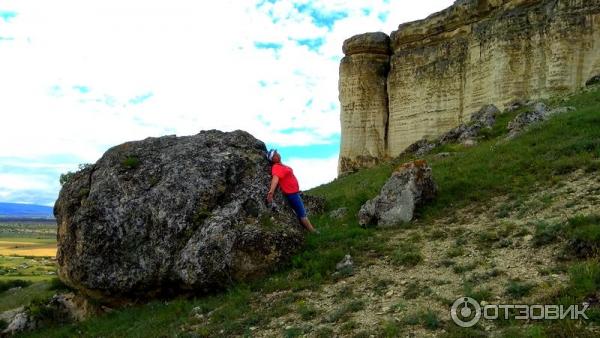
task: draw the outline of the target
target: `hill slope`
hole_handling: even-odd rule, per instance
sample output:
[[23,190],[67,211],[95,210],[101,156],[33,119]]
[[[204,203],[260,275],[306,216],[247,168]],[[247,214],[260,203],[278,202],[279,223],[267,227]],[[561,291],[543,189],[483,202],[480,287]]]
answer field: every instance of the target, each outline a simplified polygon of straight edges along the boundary
[[[308,192],[327,198],[329,211],[345,206],[349,212],[339,220],[326,214],[313,216],[312,220],[321,230],[321,235],[308,237],[305,250],[279,271],[266,278],[244,285],[234,285],[226,292],[196,299],[176,299],[120,309],[103,316],[80,323],[34,332],[31,336],[123,336],[134,337],[157,336],[252,336],[259,337],[307,335],[313,337],[348,336],[363,337],[424,336],[483,337],[491,335],[512,337],[593,336],[599,334],[600,312],[597,301],[600,290],[600,207],[600,91],[596,88],[570,97],[553,100],[548,104],[575,106],[576,111],[554,117],[510,141],[506,141],[506,125],[519,111],[503,114],[494,127],[477,146],[447,145],[424,157],[431,164],[440,192],[438,198],[422,210],[417,221],[399,228],[387,230],[365,229],[358,226],[355,215],[362,203],[376,195],[395,165],[413,158],[408,156],[336,180]],[[455,299],[465,295],[490,303],[567,304],[590,302],[589,321],[562,320],[531,322],[513,320],[481,321],[474,328],[462,329],[450,320],[449,307]],[[354,258],[354,268],[336,272],[335,266],[348,252]]]

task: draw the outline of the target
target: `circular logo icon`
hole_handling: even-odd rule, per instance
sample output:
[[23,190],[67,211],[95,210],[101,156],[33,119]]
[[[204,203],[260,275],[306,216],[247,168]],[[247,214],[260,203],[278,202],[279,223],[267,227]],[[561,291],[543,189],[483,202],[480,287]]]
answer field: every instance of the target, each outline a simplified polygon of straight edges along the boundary
[[468,297],[461,297],[456,300],[453,304],[451,308],[451,317],[456,324],[462,327],[472,327],[480,320],[481,316],[481,307],[477,301],[472,298]]

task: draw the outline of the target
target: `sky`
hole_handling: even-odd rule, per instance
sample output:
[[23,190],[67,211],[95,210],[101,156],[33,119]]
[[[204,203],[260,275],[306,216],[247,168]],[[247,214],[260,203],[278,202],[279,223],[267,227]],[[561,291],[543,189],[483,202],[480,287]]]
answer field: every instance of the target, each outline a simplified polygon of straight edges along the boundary
[[401,23],[421,19],[452,4],[452,0],[411,1],[407,0],[303,0],[293,1],[259,0],[199,1],[189,0],[0,0],[0,202],[29,203],[52,206],[58,195],[60,173],[77,170],[78,164],[96,162],[109,147],[128,141],[173,134],[180,136],[197,134],[201,130],[216,129],[227,131],[244,129],[282,154],[282,161],[293,168],[303,191],[336,178],[340,136],[338,89],[338,70],[344,40],[356,34],[378,31],[390,33]]

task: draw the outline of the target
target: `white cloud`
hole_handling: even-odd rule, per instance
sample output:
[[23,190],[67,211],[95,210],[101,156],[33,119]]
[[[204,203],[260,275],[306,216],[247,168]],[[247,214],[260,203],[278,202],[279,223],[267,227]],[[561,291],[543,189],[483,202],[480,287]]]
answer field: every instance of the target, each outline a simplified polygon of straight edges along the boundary
[[[168,134],[189,135],[204,129],[246,130],[267,143],[281,146],[320,144],[339,134],[338,65],[343,40],[355,34],[367,31],[392,31],[399,23],[424,17],[451,4],[453,0],[410,1],[396,0],[313,1],[312,5],[325,13],[345,11],[348,17],[335,22],[331,28],[315,25],[309,13],[300,13],[291,1],[268,2],[258,8],[255,3],[244,0],[207,2],[201,1],[115,0],[93,1],[59,0],[51,1],[10,0],[2,2],[0,9],[15,11],[17,16],[8,21],[0,20],[0,35],[14,39],[0,42],[0,157],[34,158],[68,153],[84,162],[95,162],[108,147],[131,140]],[[299,44],[296,40],[322,38],[323,43],[317,52]],[[256,48],[255,42],[268,42],[282,44],[278,51]],[[137,105],[129,101],[149,93],[153,95]],[[378,17],[379,13],[389,13],[384,23]],[[292,134],[281,131],[291,128],[300,130]],[[372,9],[367,17],[363,14],[363,8]],[[76,86],[83,86],[90,90],[80,91]]]
[[50,188],[50,184],[47,182],[47,178],[45,176],[35,175],[8,174],[0,174],[0,187],[4,188],[8,190],[32,190],[36,189],[43,190]]
[[308,190],[321,184],[329,182],[336,178],[337,174],[338,155],[334,156],[334,157],[322,159],[323,158],[308,158],[306,159],[290,158],[285,164],[289,166],[293,169],[294,173],[298,180],[301,190]]

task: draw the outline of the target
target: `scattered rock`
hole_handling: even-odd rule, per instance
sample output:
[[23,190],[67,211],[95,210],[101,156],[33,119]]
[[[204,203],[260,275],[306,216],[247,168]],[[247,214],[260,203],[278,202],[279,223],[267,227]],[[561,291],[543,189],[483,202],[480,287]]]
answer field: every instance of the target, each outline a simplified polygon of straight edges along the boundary
[[441,152],[437,154],[434,156],[438,158],[443,158],[448,157],[452,155],[450,152]]
[[361,208],[358,215],[359,222],[362,226],[373,225],[384,227],[394,226],[403,223],[409,222],[414,218],[415,209],[430,200],[434,198],[437,192],[437,187],[433,179],[430,168],[425,161],[421,160],[402,164],[391,176],[383,186],[379,195],[365,203]]
[[471,122],[478,123],[482,126],[487,128],[491,128],[495,124],[496,120],[496,116],[501,113],[499,109],[494,105],[487,105],[483,107],[477,112],[471,115]]
[[545,119],[544,110],[533,109],[519,114],[513,120],[509,122],[507,128],[509,132],[509,137],[513,137],[527,128],[531,124],[543,121]]
[[71,293],[67,293],[63,294],[58,294],[53,296],[50,300],[47,306],[51,308],[62,317],[64,322],[81,321],[104,312],[105,310],[91,302],[87,298]]
[[344,207],[341,207],[330,212],[329,215],[330,218],[339,220],[343,218],[347,215],[348,211],[348,208]]
[[477,143],[477,141],[473,139],[467,139],[461,142],[461,144],[465,147],[472,147],[476,145]]
[[409,154],[413,154],[417,156],[422,156],[428,153],[437,146],[436,142],[431,142],[426,139],[422,139],[407,147],[400,155],[401,156]]
[[533,105],[532,109],[526,111],[517,115],[513,120],[509,122],[507,128],[509,132],[507,138],[513,138],[531,125],[537,123],[547,120],[550,117],[554,115],[570,112],[576,109],[573,107],[560,107],[550,110],[544,103],[538,102]]
[[336,264],[336,270],[339,271],[350,268],[351,269],[352,269],[354,265],[353,262],[351,255],[347,254],[346,254],[342,260]]
[[548,114],[549,115],[555,115],[562,114],[574,111],[576,110],[576,108],[571,106],[566,106],[564,107],[559,107],[551,110]]
[[91,297],[108,303],[188,292],[205,292],[225,287],[234,281],[244,280],[265,274],[275,266],[288,260],[302,245],[304,233],[281,193],[277,192],[274,201],[283,207],[273,211],[265,202],[271,176],[264,143],[243,131],[225,132],[211,130],[184,137],[168,136],[125,143],[111,148],[95,163],[77,172],[63,185],[54,209],[58,225],[58,273],[61,281]]
[[13,335],[17,333],[32,330],[36,328],[36,323],[25,309],[23,309],[19,312],[15,313],[12,319],[8,322],[8,326],[2,331],[2,334],[6,334]]
[[507,112],[512,112],[517,110],[525,106],[526,106],[527,102],[526,101],[521,99],[517,99],[507,104],[505,110]]

